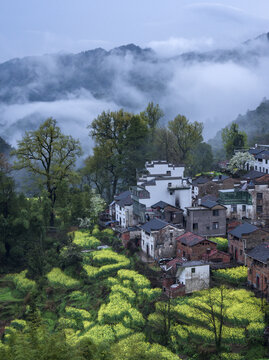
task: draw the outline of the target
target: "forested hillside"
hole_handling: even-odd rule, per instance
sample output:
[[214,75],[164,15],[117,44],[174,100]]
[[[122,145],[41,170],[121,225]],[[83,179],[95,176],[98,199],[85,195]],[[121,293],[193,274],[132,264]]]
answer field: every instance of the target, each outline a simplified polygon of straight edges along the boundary
[[[269,100],[264,99],[261,103],[256,109],[252,110],[248,110],[246,114],[240,115],[233,121],[238,125],[240,130],[244,131],[248,137],[248,145],[253,147],[256,143],[263,144],[269,144]],[[209,140],[208,142],[212,147],[215,150],[222,148],[222,141],[221,134],[222,130],[220,130],[213,139]]]

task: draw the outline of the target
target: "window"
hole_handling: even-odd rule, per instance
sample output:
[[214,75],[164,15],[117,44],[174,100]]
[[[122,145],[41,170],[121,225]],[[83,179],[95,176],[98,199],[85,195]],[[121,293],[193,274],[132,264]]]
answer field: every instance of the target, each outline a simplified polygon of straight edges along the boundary
[[212,229],[218,229],[219,227],[219,223],[217,222],[213,222]]
[[170,181],[168,184],[168,187],[171,187],[172,185],[172,183]]
[[184,250],[183,252],[183,256],[184,258],[186,254]]
[[257,170],[257,166],[255,166],[255,170]]
[[237,205],[232,205],[232,212],[236,213],[237,211]]
[[168,175],[171,175],[171,171],[166,171],[167,176]]
[[257,200],[262,200],[263,198],[263,193],[257,193]]
[[193,223],[193,230],[198,230],[198,223]]
[[259,205],[257,205],[257,213],[262,213],[263,211],[263,207]]
[[245,212],[246,210],[246,205],[242,205],[242,211]]
[[195,268],[191,268],[191,272],[194,273],[195,273]]
[[219,210],[213,210],[213,216],[219,216]]
[[264,277],[264,284],[267,285],[267,277]]
[[242,255],[242,250],[240,250],[240,255]]

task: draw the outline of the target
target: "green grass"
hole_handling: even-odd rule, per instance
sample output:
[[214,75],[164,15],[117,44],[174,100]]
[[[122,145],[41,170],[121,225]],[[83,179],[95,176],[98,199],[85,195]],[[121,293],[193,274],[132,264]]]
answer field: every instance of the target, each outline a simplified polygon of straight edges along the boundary
[[15,297],[14,296],[13,292],[10,288],[6,287],[2,287],[4,288],[0,288],[0,302],[18,302],[23,300]]

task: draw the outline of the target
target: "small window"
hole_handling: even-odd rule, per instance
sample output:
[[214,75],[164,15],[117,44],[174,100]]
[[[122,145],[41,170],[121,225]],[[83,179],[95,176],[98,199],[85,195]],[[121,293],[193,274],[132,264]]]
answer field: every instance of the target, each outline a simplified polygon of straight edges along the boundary
[[191,268],[191,272],[194,273],[195,273],[195,268]]
[[257,166],[255,166],[255,170],[257,170]]
[[263,193],[257,193],[257,200],[262,200],[263,198]]
[[242,205],[242,211],[245,212],[246,210],[246,205]]
[[257,205],[257,213],[262,213],[263,211],[263,206]]
[[184,258],[186,254],[184,250],[183,252],[183,256]]
[[198,223],[193,223],[193,230],[198,230]]
[[213,216],[219,216],[219,210],[213,210]]
[[171,175],[171,171],[166,171],[167,176],[168,175]]
[[171,187],[172,185],[172,183],[170,181],[168,184],[168,187]]
[[243,250],[240,250],[240,254],[241,256],[243,252],[241,251]]
[[235,213],[237,212],[237,205],[232,205],[232,212]]
[[253,269],[249,268],[249,274],[252,274],[252,270]]
[[267,277],[264,277],[264,284],[267,285]]
[[213,229],[218,229],[219,227],[219,223],[217,222],[213,222],[212,230]]

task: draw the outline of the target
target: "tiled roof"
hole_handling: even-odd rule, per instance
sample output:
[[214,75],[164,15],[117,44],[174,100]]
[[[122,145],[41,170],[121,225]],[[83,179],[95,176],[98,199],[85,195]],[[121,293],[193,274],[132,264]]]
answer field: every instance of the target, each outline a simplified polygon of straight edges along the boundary
[[199,177],[195,179],[192,181],[193,186],[194,185],[201,185],[206,183],[212,180],[208,179],[210,178],[204,177]]
[[152,219],[148,222],[142,225],[141,228],[145,231],[149,233],[152,231],[157,231],[169,225],[170,224],[166,222],[156,218],[155,218],[153,219]]
[[130,194],[131,196],[131,191],[127,190],[128,191],[125,191],[121,193],[120,194],[115,196],[115,200],[121,200],[128,197]]
[[205,207],[210,209],[217,205],[219,205],[216,201],[208,200],[203,200],[205,201],[201,201],[201,205]]
[[167,206],[169,205],[169,204],[163,201],[160,201],[155,204],[151,206],[151,208],[155,208],[159,207],[159,208],[163,209]]
[[206,195],[201,198],[201,202],[203,202],[207,200],[213,201],[217,202],[218,198],[216,196],[209,194]]
[[266,263],[268,259],[269,261],[269,243],[263,243],[256,246],[256,247],[248,251],[247,254],[250,257],[261,262]]
[[258,148],[252,148],[254,149],[249,149],[249,153],[253,155],[255,155],[263,151],[262,149]]
[[269,151],[267,150],[262,150],[264,151],[260,152],[257,154],[255,156],[256,159],[267,159],[268,161],[269,157]]
[[260,177],[264,175],[264,173],[254,170],[251,170],[251,171],[244,175],[243,178],[243,179],[252,180]]
[[201,242],[206,240],[205,238],[195,234],[191,232],[186,232],[186,233],[176,238],[177,241],[179,241],[183,244],[187,245],[188,246],[193,246]]
[[116,204],[120,206],[120,207],[129,206],[133,204],[133,199],[132,201],[131,195],[128,195],[128,196],[120,200],[118,200],[117,199]]
[[241,238],[243,234],[249,234],[257,230],[259,228],[247,222],[246,222],[242,224],[233,229],[234,230],[229,231],[230,234],[238,238]]

